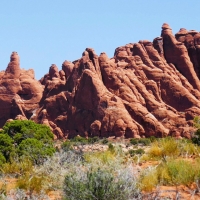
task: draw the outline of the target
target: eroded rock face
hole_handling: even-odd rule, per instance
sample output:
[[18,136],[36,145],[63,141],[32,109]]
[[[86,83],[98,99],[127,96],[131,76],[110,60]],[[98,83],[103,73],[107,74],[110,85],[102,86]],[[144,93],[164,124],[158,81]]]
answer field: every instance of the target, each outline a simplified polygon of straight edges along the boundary
[[2,127],[8,119],[12,119],[19,118],[21,115],[20,119],[25,118],[29,119],[34,116],[36,111],[39,107],[39,103],[42,97],[43,93],[43,87],[40,82],[34,79],[34,70],[28,70],[20,69],[20,60],[17,52],[13,52],[11,55],[9,64],[5,71],[0,78],[0,126]]
[[162,27],[161,37],[156,38],[151,42],[146,40],[142,40],[137,43],[131,43],[116,49],[113,58],[108,58],[107,53],[102,53],[98,56],[92,48],[87,48],[83,53],[81,58],[73,62],[64,61],[62,65],[62,70],[59,71],[57,66],[53,64],[50,68],[48,73],[39,82],[34,79],[33,70],[25,71],[20,69],[19,64],[19,57],[15,51],[11,56],[11,60],[6,71],[0,73],[0,91],[1,127],[7,119],[22,118],[31,119],[39,123],[45,124],[49,126],[55,134],[55,138],[72,137],[78,135],[88,137],[94,136],[107,137],[113,136],[117,137],[136,138],[153,136],[160,137],[171,135],[178,138],[185,137],[189,137],[193,131],[192,124],[192,120],[195,116],[200,115],[200,84],[199,80],[200,74],[200,33],[194,30],[188,31],[182,28],[177,34],[173,35],[172,30],[168,24],[164,23]]

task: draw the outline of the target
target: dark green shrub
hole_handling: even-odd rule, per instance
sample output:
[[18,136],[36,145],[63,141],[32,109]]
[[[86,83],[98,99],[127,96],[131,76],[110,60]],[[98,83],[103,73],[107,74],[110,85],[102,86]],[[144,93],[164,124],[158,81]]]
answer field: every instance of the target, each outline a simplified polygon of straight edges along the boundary
[[109,143],[108,147],[108,151],[112,152],[110,153],[115,153],[115,148],[113,144],[111,143]]
[[192,139],[192,142],[195,144],[200,145],[200,129],[197,129],[197,130],[194,135]]
[[144,150],[140,148],[140,149],[135,150],[136,152],[136,154],[140,154],[141,155],[145,153],[145,151]]
[[103,144],[107,144],[109,142],[107,138],[103,138],[101,142]]
[[141,138],[141,140],[140,138],[138,142],[140,142],[138,143],[143,145],[146,146],[150,145],[151,142],[150,139],[146,138]]
[[19,156],[27,157],[31,159],[34,163],[38,164],[43,162],[45,158],[49,157],[47,156],[52,156],[55,151],[55,147],[54,149],[53,146],[47,145],[41,141],[38,140],[34,138],[29,138],[24,140],[18,145],[17,152]]
[[38,124],[30,120],[14,120],[10,122],[5,124],[3,128],[3,132],[4,134],[8,134],[13,139],[15,143],[20,144],[21,141],[26,139],[29,138],[33,138],[37,139],[46,143],[49,141],[51,142],[53,139],[53,134],[49,127],[45,125]]
[[130,141],[131,144],[134,145],[138,144],[138,142],[139,140],[135,138],[131,138]]
[[149,139],[152,143],[153,142],[157,140],[158,139],[154,136],[150,136]]
[[6,161],[6,159],[2,153],[0,153],[0,168]]
[[192,138],[192,142],[200,146],[200,117],[196,116],[193,121],[194,123],[194,127],[197,128],[197,129]]
[[13,151],[14,153],[15,148],[14,147],[14,142],[12,138],[7,134],[2,134],[1,132],[0,137],[0,152],[6,159],[7,161],[10,157],[10,155]]
[[77,136],[75,137],[69,141],[73,142],[73,143],[78,145],[81,144],[81,145],[88,144],[88,140],[86,138],[79,136]]
[[67,140],[64,142],[63,142],[61,146],[64,151],[74,150],[73,149],[73,143],[71,141]]
[[136,153],[135,152],[135,151],[136,150],[130,149],[128,152],[132,158]]
[[55,152],[55,148],[53,148],[53,134],[50,129],[50,128],[44,125],[38,124],[30,120],[13,120],[12,122],[6,123],[2,130],[0,134],[0,151],[6,159],[7,161],[11,161],[19,157],[28,157],[33,161],[36,163],[41,162],[45,157],[50,156]]
[[139,138],[141,139],[135,138],[131,138],[130,141],[131,144],[134,145],[141,144],[145,146],[149,145],[151,142],[151,140],[147,138]]
[[141,149],[132,150],[134,149],[132,149],[128,151],[131,157],[132,156],[133,157],[135,155],[141,155],[145,153],[145,151],[144,150],[140,148]]
[[95,143],[99,141],[99,137],[95,136],[96,137],[88,138],[88,143],[91,144]]

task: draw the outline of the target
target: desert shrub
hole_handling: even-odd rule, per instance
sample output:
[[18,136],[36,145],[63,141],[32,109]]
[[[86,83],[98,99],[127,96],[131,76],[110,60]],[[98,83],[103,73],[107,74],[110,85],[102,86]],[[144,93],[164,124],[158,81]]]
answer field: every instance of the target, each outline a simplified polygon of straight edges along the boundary
[[79,170],[83,164],[83,158],[81,154],[77,154],[76,152],[72,151],[63,151],[62,148],[59,152],[53,153],[55,154],[51,157],[48,157],[44,162],[42,165],[36,165],[35,168],[35,173],[37,174],[41,174],[44,176],[48,177],[48,187],[52,189],[53,190],[58,190],[62,188],[65,176],[69,173],[75,169],[77,169]]
[[140,154],[140,155],[145,153],[146,152],[142,149],[140,148],[135,150],[136,154]]
[[181,154],[181,156],[185,157],[192,156],[199,156],[200,154],[200,147],[192,142],[191,140],[189,140],[183,139],[179,141],[179,146]]
[[151,141],[150,139],[146,138],[140,138],[139,140],[139,144],[141,144],[145,146],[146,146],[150,145]]
[[0,169],[4,176],[5,175],[21,176],[24,175],[26,173],[30,173],[30,175],[33,171],[33,165],[32,161],[30,161],[29,159],[25,159],[21,161],[17,161],[13,160],[13,161],[2,164],[1,168]]
[[198,174],[199,168],[196,168],[195,170],[193,163],[183,160],[171,160],[167,161],[169,162],[163,163],[157,167],[157,175],[160,183],[161,183],[165,185],[178,185],[182,184],[184,185],[188,185],[192,184],[195,180],[196,178],[196,174]]
[[128,151],[131,157],[132,156],[137,155],[141,155],[145,153],[146,152],[142,149],[140,148],[135,150],[131,149]]
[[171,157],[175,158],[179,156],[181,152],[179,147],[178,142],[177,140],[171,137],[165,137],[167,138],[162,138],[158,140],[155,141],[150,147],[149,151],[147,153],[150,159],[162,159],[166,161],[167,158]]
[[74,143],[74,145],[78,145],[82,144],[80,145],[88,144],[88,139],[80,136],[77,136],[72,139],[70,141]]
[[18,145],[17,152],[20,157],[27,157],[33,161],[34,163],[38,164],[43,162],[45,158],[49,157],[47,156],[52,156],[55,151],[55,149],[52,145],[46,144],[41,141],[38,140],[34,138],[29,138],[24,140]]
[[64,151],[74,150],[73,149],[73,143],[69,140],[65,140],[67,141],[63,142],[61,146]]
[[150,136],[149,139],[151,142],[154,142],[158,139],[154,136]]
[[197,128],[197,129],[194,134],[192,138],[192,142],[198,145],[200,145],[200,117],[196,116],[193,121],[194,123],[194,127]]
[[178,185],[182,184],[187,185],[193,183],[195,179],[195,170],[193,170],[193,166],[191,162],[182,160],[172,160],[166,163],[166,167],[168,171],[170,178],[171,176],[171,181],[172,185]]
[[162,157],[176,157],[180,155],[180,149],[178,147],[176,139],[171,137],[168,137],[160,139],[159,143],[161,144],[159,145],[162,150]]
[[106,199],[112,200],[133,199],[139,199],[140,193],[136,187],[136,182],[129,170],[129,174],[123,174],[102,169],[99,168],[95,170],[91,168],[88,170],[79,170],[79,174],[75,173],[68,174],[65,178],[64,185],[64,189],[65,199],[75,200],[78,199],[86,200],[86,199],[90,200],[97,199],[101,200]]
[[192,136],[192,141],[195,145],[196,144],[200,146],[200,129],[197,129],[196,132],[195,131],[193,138]]
[[26,173],[26,174],[22,176],[18,179],[16,184],[17,188],[22,189],[30,193],[31,196],[33,193],[37,193],[38,194],[42,191],[46,190],[47,178],[46,176],[38,175],[34,174],[30,174]]
[[134,145],[138,144],[138,139],[134,138],[131,138],[130,141],[131,144]]
[[179,156],[185,157],[192,156],[199,156],[200,154],[200,147],[195,144],[191,142],[191,140],[184,139],[180,139],[178,140],[172,137],[167,137],[165,138],[157,139],[156,141],[151,144],[150,148],[147,153],[149,159],[157,160],[161,159],[166,160],[166,158],[170,158],[171,157],[176,158]]
[[134,145],[141,144],[145,146],[150,145],[151,141],[150,139],[146,138],[139,138],[141,139],[135,138],[131,138],[130,141],[131,144]]
[[141,174],[139,184],[140,182],[140,187],[141,189],[146,191],[150,191],[156,187],[158,185],[182,185],[188,185],[188,186],[198,180],[200,172],[200,166],[199,168],[197,164],[194,164],[188,161],[182,160],[168,160],[167,162],[163,162],[156,167],[149,168],[144,170]]
[[47,143],[49,141],[51,142],[53,139],[53,134],[49,127],[45,125],[38,124],[30,120],[13,120],[13,121],[6,123],[3,128],[3,133],[5,133],[9,135],[13,140],[14,138],[15,143],[20,144],[22,140],[24,140],[28,138],[34,138],[44,142],[45,143]]
[[200,117],[199,116],[195,116],[197,117],[194,117],[193,121],[194,125],[195,128],[200,129]]
[[99,141],[99,137],[95,136],[95,137],[88,138],[88,143],[91,144],[95,143]]
[[114,154],[116,151],[115,146],[111,143],[109,143],[108,146],[108,151],[109,151]]
[[151,167],[147,169],[146,169],[141,173],[138,183],[140,189],[144,191],[150,192],[151,191],[157,186],[159,182],[158,183],[157,171],[155,167]]
[[108,163],[115,161],[113,160],[117,160],[116,159],[115,155],[110,151],[108,149],[107,151],[99,152],[90,152],[84,153],[83,158],[84,156],[84,161],[88,163],[93,163],[93,166],[96,162],[97,166],[99,164],[100,166],[100,163],[105,164],[110,164]]
[[162,158],[162,154],[163,154],[162,150],[159,146],[158,143],[156,143],[152,144],[152,145],[147,153],[150,159],[158,159]]
[[44,125],[38,124],[30,120],[14,120],[4,125],[3,129],[0,134],[0,151],[6,159],[6,161],[11,161],[16,158],[19,157],[28,157],[33,160],[36,164],[40,162],[45,158],[52,155],[55,151],[55,148],[53,148],[53,134],[50,129],[50,128]]
[[0,168],[5,162],[6,164],[6,159],[2,153],[0,153]]
[[14,144],[13,144],[14,142],[12,138],[7,134],[5,134],[1,133],[0,136],[0,151],[1,153],[5,158],[7,161],[9,158],[11,153],[14,152],[15,148],[14,150]]
[[109,142],[107,138],[103,138],[101,142],[103,144],[107,144]]

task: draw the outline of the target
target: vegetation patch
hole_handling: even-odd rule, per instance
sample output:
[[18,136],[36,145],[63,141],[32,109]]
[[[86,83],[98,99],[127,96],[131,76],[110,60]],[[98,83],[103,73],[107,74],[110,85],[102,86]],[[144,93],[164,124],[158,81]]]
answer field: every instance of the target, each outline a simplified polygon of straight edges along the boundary
[[[103,199],[114,199],[118,200],[143,199],[143,198],[152,199],[159,196],[151,196],[155,190],[162,186],[177,187],[183,185],[190,189],[195,195],[198,191],[200,178],[200,148],[198,144],[195,140],[181,139],[176,139],[171,137],[161,138],[146,138],[115,141],[106,138],[100,139],[96,137],[92,138],[83,138],[78,136],[70,140],[63,141],[56,151],[53,141],[53,135],[49,128],[42,125],[38,125],[31,121],[20,121],[16,120],[6,124],[0,134],[0,171],[2,179],[0,186],[0,199],[6,199],[16,196],[20,199],[48,199],[49,192],[56,191],[60,194],[60,199]],[[8,191],[8,182],[4,181],[10,178],[15,180],[14,189]],[[194,136],[197,140],[198,137],[198,129]],[[91,151],[90,147],[100,147]],[[106,146],[106,148],[101,148],[101,146]]]

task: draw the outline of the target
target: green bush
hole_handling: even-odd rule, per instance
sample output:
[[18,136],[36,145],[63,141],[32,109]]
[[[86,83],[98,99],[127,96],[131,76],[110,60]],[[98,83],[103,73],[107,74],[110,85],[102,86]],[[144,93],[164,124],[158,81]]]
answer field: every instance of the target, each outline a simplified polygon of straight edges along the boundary
[[12,160],[17,158],[18,157],[29,157],[33,162],[38,163],[48,156],[52,156],[55,151],[55,148],[53,148],[53,134],[50,129],[50,128],[44,125],[38,124],[30,120],[14,120],[10,122],[5,124],[0,134],[0,153],[5,157],[6,161],[12,161]]
[[103,138],[101,142],[103,144],[107,144],[109,142],[107,138]]
[[139,139],[139,144],[141,144],[145,146],[146,146],[150,145],[151,141],[150,139],[146,138],[143,138]]
[[151,141],[150,139],[146,138],[141,138],[139,139],[135,138],[131,138],[130,141],[131,144],[134,145],[141,144],[145,146],[150,145]]
[[154,136],[150,136],[149,139],[152,143],[153,142],[157,140],[158,139]]
[[53,134],[49,127],[45,125],[38,124],[30,120],[14,120],[10,122],[5,124],[3,128],[3,133],[5,133],[9,135],[10,137],[14,139],[15,143],[19,144],[22,140],[24,140],[28,138],[35,138],[46,143],[53,140]]
[[95,137],[88,138],[88,143],[91,144],[95,143],[99,141],[99,137],[95,136]]
[[5,162],[6,164],[6,159],[2,153],[0,153],[0,168]]
[[192,138],[192,142],[200,146],[200,129],[196,129],[198,130],[195,132],[193,137]]
[[108,151],[109,151],[114,154],[116,151],[115,146],[111,143],[109,143],[108,146]]
[[135,138],[131,138],[130,141],[131,144],[134,145],[138,144],[138,142],[139,140]]
[[196,116],[193,121],[194,123],[194,127],[197,128],[197,129],[192,138],[192,142],[200,146],[200,117]]
[[88,139],[80,136],[77,136],[70,140],[72,142],[76,145],[80,145],[79,144],[83,145],[88,144]]
[[73,149],[73,143],[69,140],[65,140],[67,141],[63,142],[61,146],[64,151],[74,150]]
[[135,150],[131,149],[128,151],[131,157],[132,156],[137,155],[141,155],[145,153],[145,151],[144,150],[140,148],[141,149],[137,149]]
[[55,147],[54,149],[53,146],[48,145],[34,138],[29,138],[24,140],[18,145],[17,152],[20,157],[27,157],[31,159],[34,163],[38,164],[43,162],[46,157],[51,156],[52,156],[55,151]]
[[14,140],[7,134],[5,134],[1,133],[0,136],[0,152],[6,159],[7,160],[9,159],[11,154],[15,151],[14,144]]

